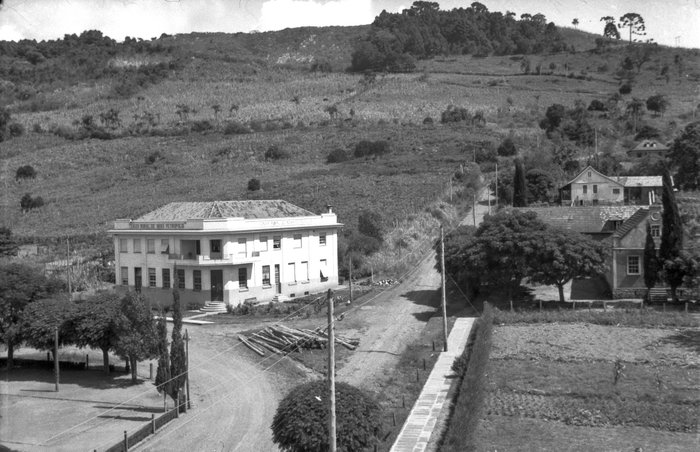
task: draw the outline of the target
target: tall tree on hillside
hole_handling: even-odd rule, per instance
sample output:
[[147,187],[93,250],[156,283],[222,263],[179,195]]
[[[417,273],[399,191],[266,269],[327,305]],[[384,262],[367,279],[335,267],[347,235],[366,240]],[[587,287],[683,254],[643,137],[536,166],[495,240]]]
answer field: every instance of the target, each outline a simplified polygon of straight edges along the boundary
[[649,300],[650,290],[655,286],[659,276],[659,262],[655,242],[651,230],[651,224],[647,221],[646,230],[646,236],[643,260],[644,283],[647,288],[646,300]]
[[681,135],[673,141],[669,155],[670,164],[675,170],[675,182],[681,189],[688,190],[695,190],[700,189],[700,120],[687,125]]
[[605,16],[601,17],[600,21],[604,21],[605,23],[603,34],[604,37],[612,39],[620,40],[620,34],[617,27],[615,23],[615,18],[612,16]]
[[572,22],[572,24],[577,30],[579,23],[579,22],[578,18],[574,18]]
[[625,27],[629,28],[629,43],[632,44],[632,35],[642,36],[646,35],[645,29],[645,25],[644,20],[642,16],[636,13],[628,13],[620,17],[620,27],[625,29]]
[[137,383],[137,362],[156,356],[156,345],[155,326],[148,301],[138,293],[130,292],[120,300],[120,308],[125,327],[121,332],[115,350],[119,356],[129,361],[131,369],[131,375],[132,383]]
[[159,393],[164,392],[169,394],[170,378],[170,362],[168,349],[167,328],[165,314],[161,313],[156,325],[158,361],[158,365],[155,382],[156,387]]
[[173,327],[171,335],[170,358],[170,376],[169,395],[181,409],[185,409],[181,402],[184,388],[187,376],[187,367],[184,342],[182,335],[182,315],[177,277],[173,289],[173,302],[172,306],[173,320]]
[[664,278],[666,282],[671,288],[672,301],[677,302],[676,288],[683,283],[685,263],[681,256],[683,245],[683,227],[680,216],[674,193],[670,175],[666,168],[663,174],[663,183],[662,202],[663,206],[662,221],[662,229],[661,242],[659,250],[659,259],[662,264],[664,272]]
[[75,344],[79,347],[87,346],[100,349],[103,355],[103,369],[106,374],[110,373],[109,366],[109,352],[115,348],[126,325],[121,312],[121,301],[119,296],[115,294],[98,295],[76,305],[76,312],[73,324]]
[[23,312],[28,305],[40,299],[47,297],[60,291],[63,287],[56,281],[47,279],[40,270],[25,264],[11,263],[0,266],[0,340],[7,348],[7,368],[11,369],[13,365],[14,348],[23,340],[22,329],[22,320]]
[[513,207],[527,207],[527,185],[524,168],[521,160],[517,159],[515,163],[515,169],[513,187]]
[[643,115],[645,102],[640,99],[634,97],[628,104],[626,108],[627,114],[632,117],[634,126],[634,130],[636,134],[638,122]]

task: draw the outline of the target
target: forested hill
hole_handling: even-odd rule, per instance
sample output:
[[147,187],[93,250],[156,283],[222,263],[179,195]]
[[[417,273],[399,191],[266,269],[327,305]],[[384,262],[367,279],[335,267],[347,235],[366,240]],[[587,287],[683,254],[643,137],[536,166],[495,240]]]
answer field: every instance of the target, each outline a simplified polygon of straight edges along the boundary
[[352,59],[352,69],[356,71],[379,70],[402,72],[412,71],[415,67],[415,59],[430,58],[439,55],[469,54],[474,56],[528,54],[566,50],[567,46],[554,23],[546,21],[546,17],[540,13],[533,14],[523,13],[518,21],[514,12],[491,12],[482,4],[474,1],[469,8],[458,8],[448,11],[441,11],[437,2],[417,1],[410,8],[398,13],[382,12],[374,21],[368,34],[355,48]]

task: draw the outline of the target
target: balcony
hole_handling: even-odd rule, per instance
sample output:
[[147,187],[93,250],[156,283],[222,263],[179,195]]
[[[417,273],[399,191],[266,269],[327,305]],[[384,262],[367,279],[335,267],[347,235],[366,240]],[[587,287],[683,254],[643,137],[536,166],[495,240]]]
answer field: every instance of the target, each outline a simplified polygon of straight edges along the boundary
[[191,253],[186,254],[169,254],[168,257],[169,261],[178,266],[217,266],[238,265],[254,263],[260,260],[258,256],[248,256],[244,254],[239,254],[223,255],[220,253],[213,253],[209,256],[201,255],[195,255]]

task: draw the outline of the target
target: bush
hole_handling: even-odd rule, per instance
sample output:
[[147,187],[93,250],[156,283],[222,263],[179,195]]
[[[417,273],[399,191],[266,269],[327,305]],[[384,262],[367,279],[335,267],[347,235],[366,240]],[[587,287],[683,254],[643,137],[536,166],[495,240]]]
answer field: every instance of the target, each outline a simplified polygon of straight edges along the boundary
[[326,163],[338,163],[343,162],[349,160],[349,158],[345,150],[339,148],[334,150],[329,153],[326,159]]
[[16,171],[15,180],[17,181],[21,179],[34,179],[36,176],[36,170],[30,165],[25,165],[20,167]]
[[507,157],[517,155],[517,149],[511,137],[506,137],[497,148],[497,152],[499,156]]
[[380,214],[376,212],[368,210],[363,210],[358,217],[358,229],[360,233],[378,240],[383,241],[384,229],[382,223],[382,218]]
[[467,109],[460,107],[456,107],[452,105],[449,105],[446,110],[441,113],[441,123],[448,123],[455,122],[470,121],[471,120],[471,116]]
[[658,138],[661,136],[660,131],[654,127],[649,125],[645,125],[640,128],[638,132],[633,139],[638,140]]
[[595,100],[592,100],[588,108],[589,111],[607,111],[607,108],[605,104],[601,101],[597,99],[593,99]]
[[289,159],[291,156],[288,151],[280,148],[276,145],[271,145],[264,154],[265,160],[272,160]]
[[632,90],[632,88],[631,84],[627,83],[626,83],[621,86],[620,85],[619,92],[620,94],[625,95],[630,94]]
[[[326,451],[328,446],[328,410],[329,388],[326,380],[317,380],[296,386],[280,403],[272,421],[273,441],[284,451],[294,452],[298,451],[319,452]],[[354,451],[369,450],[376,444],[381,433],[382,420],[380,407],[373,397],[346,383],[336,382],[336,439],[338,450]]]
[[451,415],[451,419],[440,450],[445,451],[453,451],[476,450],[476,431],[487,390],[486,372],[490,354],[494,315],[493,309],[490,304],[484,302],[484,309],[482,314],[475,324],[474,340],[471,347],[466,347],[462,357],[458,357],[453,365],[453,370],[464,372],[458,377],[462,379],[454,401],[454,410]]
[[154,151],[145,158],[145,163],[148,164],[153,164],[158,161],[163,159],[165,158],[161,155],[160,151],[156,150],[157,151]]
[[257,191],[261,189],[261,184],[260,180],[256,178],[253,178],[248,181],[247,187],[248,191]]
[[193,132],[200,133],[209,130],[213,129],[213,126],[210,121],[206,120],[199,120],[193,122],[191,127]]
[[20,205],[23,212],[26,212],[32,209],[39,208],[44,205],[44,201],[42,197],[38,196],[34,198],[28,193],[24,194],[20,201]]
[[383,140],[373,141],[363,140],[356,144],[354,152],[354,156],[360,158],[375,155],[373,156],[378,156],[386,154],[390,152],[390,146],[388,142]]
[[434,122],[433,118],[429,116],[428,116],[424,118],[423,123],[423,124],[428,125],[432,125]]
[[251,130],[245,125],[237,121],[230,121],[225,124],[223,132],[227,135],[236,134],[246,134],[251,133]]
[[19,123],[15,122],[13,122],[9,124],[8,129],[9,135],[12,137],[17,137],[21,136],[25,133],[25,129],[23,125]]

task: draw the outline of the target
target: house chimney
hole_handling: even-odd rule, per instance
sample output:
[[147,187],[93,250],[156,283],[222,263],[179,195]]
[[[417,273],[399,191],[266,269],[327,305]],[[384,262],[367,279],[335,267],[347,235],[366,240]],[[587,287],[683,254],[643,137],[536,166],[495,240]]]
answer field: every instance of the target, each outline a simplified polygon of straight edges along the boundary
[[332,214],[333,213],[332,208],[334,206],[330,205],[327,205],[326,208],[327,208],[327,212],[328,214]]

